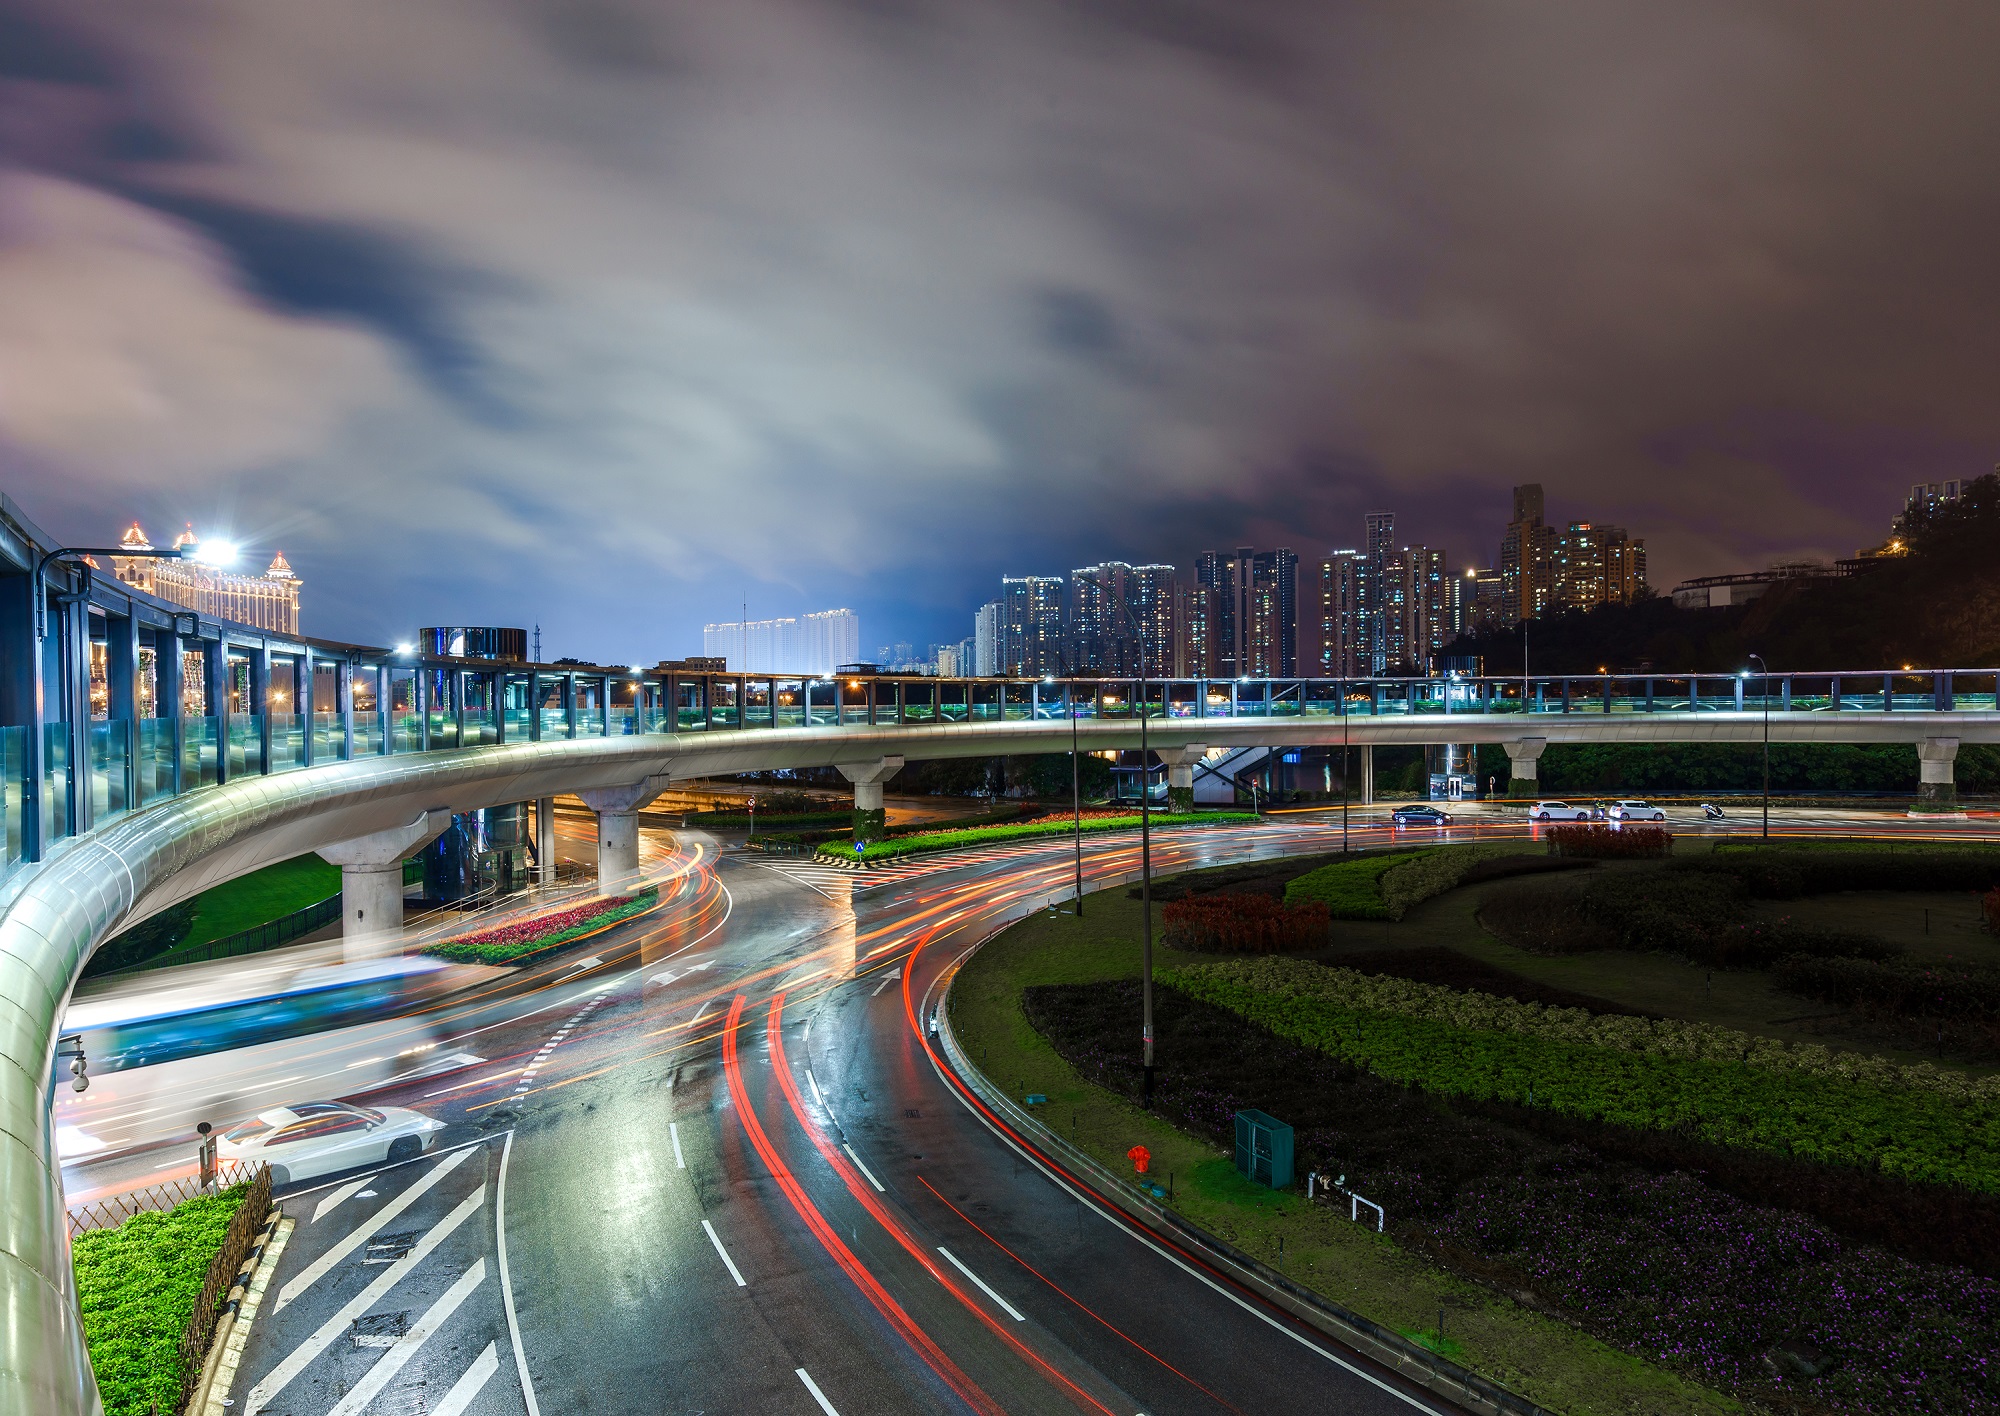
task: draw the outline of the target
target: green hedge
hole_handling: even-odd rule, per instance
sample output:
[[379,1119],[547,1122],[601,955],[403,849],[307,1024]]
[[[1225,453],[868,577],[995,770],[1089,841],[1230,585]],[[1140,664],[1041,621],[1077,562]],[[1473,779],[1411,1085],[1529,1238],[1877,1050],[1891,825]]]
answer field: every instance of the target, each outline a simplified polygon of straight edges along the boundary
[[1947,892],[1952,891],[1987,891],[2000,885],[2000,851],[1978,848],[1886,851],[1864,848],[1806,850],[1791,848],[1720,851],[1673,861],[1672,870],[1720,874],[1741,880],[1751,897],[1785,899],[1854,890]]
[[1851,1165],[1915,1180],[2000,1193],[2000,1108],[1984,1096],[1972,1098],[1727,1060],[1653,1055],[1523,1033],[1474,1030],[1434,1019],[1360,1010],[1308,993],[1267,991],[1245,981],[1242,970],[1285,962],[1265,960],[1255,965],[1215,965],[1162,971],[1161,981],[1208,1003],[1230,1009],[1278,1034],[1394,1081],[1446,1095],[1529,1105],[1618,1125],[1653,1130],[1678,1130],[1718,1144],[1764,1150],[1824,1163]]
[[[860,857],[866,863],[925,853],[1000,842],[1072,835],[1077,829],[1071,821],[984,827],[867,843]],[[1204,813],[1196,814],[1156,813],[1151,817],[1154,829],[1253,823],[1261,819],[1253,813]],[[1135,829],[1142,823],[1139,815],[1083,821],[1081,828],[1083,834]],[[818,854],[850,862],[857,859],[853,844],[845,841],[820,845]]]
[[1285,901],[1293,905],[1309,902],[1325,904],[1333,918],[1356,920],[1399,920],[1413,905],[1455,888],[1473,866],[1483,860],[1521,853],[1522,842],[1440,846],[1335,862],[1292,880],[1286,887]]
[[115,1228],[94,1231],[78,1237],[71,1245],[85,1339],[107,1416],[149,1416],[150,1411],[174,1412],[180,1400],[183,1378],[180,1343],[210,1266],[249,1187],[241,1184],[219,1195],[189,1199],[171,1210],[138,1214]]
[[464,941],[447,941],[427,947],[422,953],[451,962],[503,965],[517,962],[527,956],[554,948],[620,920],[645,912],[658,902],[658,889],[649,888],[618,904],[547,936],[524,938],[516,941],[483,943]]

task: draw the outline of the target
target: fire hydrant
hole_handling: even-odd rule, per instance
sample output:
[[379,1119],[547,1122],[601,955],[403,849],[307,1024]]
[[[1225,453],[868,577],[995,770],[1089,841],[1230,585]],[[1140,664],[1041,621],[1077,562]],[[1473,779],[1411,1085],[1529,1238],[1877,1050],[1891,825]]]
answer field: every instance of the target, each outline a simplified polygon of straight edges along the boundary
[[1148,1171],[1151,1159],[1150,1151],[1142,1145],[1135,1145],[1127,1153],[1134,1166],[1136,1174],[1145,1175]]

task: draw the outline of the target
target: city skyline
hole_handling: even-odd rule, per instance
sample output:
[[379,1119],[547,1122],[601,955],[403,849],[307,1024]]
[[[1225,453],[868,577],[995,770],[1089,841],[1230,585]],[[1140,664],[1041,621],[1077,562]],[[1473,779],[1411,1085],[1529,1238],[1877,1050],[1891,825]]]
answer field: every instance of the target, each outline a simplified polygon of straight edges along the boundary
[[0,484],[71,541],[99,541],[129,520],[214,527],[267,555],[280,547],[313,587],[306,628],[393,643],[413,595],[450,621],[541,624],[551,653],[618,660],[667,629],[683,653],[740,605],[845,604],[898,640],[938,642],[1015,566],[1175,562],[1214,546],[1344,547],[1368,509],[1398,505],[1430,546],[1481,545],[1518,482],[1647,537],[1655,583],[1855,550],[1879,525],[1877,488],[1974,476],[2000,458],[2000,422],[1984,392],[2000,295],[1981,244],[1996,106],[1983,62],[2000,16],[1848,12],[1834,25],[1773,5],[1652,12],[1557,6],[1461,31],[1401,11],[993,12],[951,3],[914,35],[863,14],[770,3],[765,25],[692,4],[492,15],[448,3],[351,26],[340,13],[109,8],[3,0],[11,125],[0,155]]

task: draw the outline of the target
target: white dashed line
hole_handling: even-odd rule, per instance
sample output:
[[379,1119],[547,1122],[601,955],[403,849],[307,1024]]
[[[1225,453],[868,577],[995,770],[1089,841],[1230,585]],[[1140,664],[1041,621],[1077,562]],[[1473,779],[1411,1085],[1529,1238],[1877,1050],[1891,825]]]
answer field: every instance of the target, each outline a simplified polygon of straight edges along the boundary
[[735,1264],[728,1254],[711,1222],[705,1219],[700,1222],[717,1253],[738,1287],[747,1287],[746,1282]]

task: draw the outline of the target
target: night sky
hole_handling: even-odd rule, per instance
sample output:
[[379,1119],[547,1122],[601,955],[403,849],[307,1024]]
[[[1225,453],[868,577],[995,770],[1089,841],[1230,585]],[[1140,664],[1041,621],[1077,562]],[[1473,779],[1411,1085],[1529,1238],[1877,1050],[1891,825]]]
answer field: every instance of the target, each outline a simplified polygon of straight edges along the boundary
[[1446,547],[1455,566],[1492,561],[1514,481],[1544,482],[1552,516],[1616,521],[1649,540],[1655,584],[1879,542],[1910,481],[1979,475],[2000,459],[2000,5],[1798,3],[1260,4],[1250,0],[731,0],[727,3],[345,0],[0,0],[0,488],[71,542],[113,536],[135,515],[162,541],[184,521],[285,553],[305,580],[307,632],[379,644],[431,622],[542,624],[545,652],[624,662],[698,651],[703,621],[853,605],[864,643],[959,639],[1002,573],[1057,572],[1105,558],[1190,560],[1205,546],[1291,544],[1305,556],[1359,542],[1365,510],[1395,509],[1404,538]]

